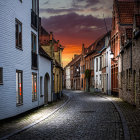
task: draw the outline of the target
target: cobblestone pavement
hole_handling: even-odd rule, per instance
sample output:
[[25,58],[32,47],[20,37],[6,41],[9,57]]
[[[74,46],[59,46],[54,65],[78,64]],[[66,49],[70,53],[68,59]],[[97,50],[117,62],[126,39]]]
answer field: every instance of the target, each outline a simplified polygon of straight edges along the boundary
[[43,121],[29,129],[20,133],[9,138],[9,140],[79,140],[77,139],[86,140],[115,140],[124,139],[122,125],[119,114],[115,107],[114,106],[108,99],[95,95],[78,91],[65,91],[67,95],[71,98],[69,102],[62,108],[54,114],[52,115],[47,119]]
[[41,119],[43,116],[47,116],[52,113],[52,112],[58,108],[63,104],[66,102],[67,98],[65,95],[61,100],[59,100],[56,102],[54,102],[46,106],[42,106],[41,108],[38,108],[34,110],[28,112],[20,115],[13,118],[8,119],[1,121],[0,122],[0,139],[5,136],[15,132],[21,129],[22,129],[27,126],[30,125],[36,121]]
[[131,140],[140,140],[140,109],[139,109],[132,105],[126,102],[125,102],[118,98],[112,97],[108,97],[117,104],[123,114],[125,118],[129,129],[130,137]]

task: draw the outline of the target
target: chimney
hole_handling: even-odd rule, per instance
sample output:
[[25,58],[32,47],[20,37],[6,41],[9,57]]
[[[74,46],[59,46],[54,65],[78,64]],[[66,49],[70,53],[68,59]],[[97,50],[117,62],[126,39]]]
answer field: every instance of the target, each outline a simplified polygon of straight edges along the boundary
[[54,40],[53,39],[53,32],[50,32],[50,41]]

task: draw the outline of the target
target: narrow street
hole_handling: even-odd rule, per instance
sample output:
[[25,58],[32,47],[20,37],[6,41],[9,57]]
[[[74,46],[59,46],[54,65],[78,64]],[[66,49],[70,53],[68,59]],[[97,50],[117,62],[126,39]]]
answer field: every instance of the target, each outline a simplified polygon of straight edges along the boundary
[[120,139],[124,139],[122,124],[118,112],[112,103],[108,99],[95,95],[79,91],[65,91],[65,94],[70,97],[69,101],[65,106],[55,113],[52,116],[36,125],[27,130],[20,133],[9,138],[11,140],[16,140],[20,139],[27,140],[45,139],[52,140],[64,140],[73,139],[79,140],[77,139],[86,140],[92,140],[96,139],[100,140],[104,139],[109,140]]

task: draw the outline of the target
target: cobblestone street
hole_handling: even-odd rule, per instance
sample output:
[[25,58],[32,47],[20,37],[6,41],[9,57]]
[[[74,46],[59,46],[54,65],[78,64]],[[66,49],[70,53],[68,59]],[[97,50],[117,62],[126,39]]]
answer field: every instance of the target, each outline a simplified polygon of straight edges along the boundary
[[108,99],[95,95],[78,91],[65,91],[66,95],[68,95],[70,98],[69,102],[62,108],[47,119],[34,126],[27,130],[20,133],[9,138],[11,140],[20,140],[22,139],[27,140],[44,139],[53,140],[57,139],[58,140],[79,139],[83,140],[104,139],[108,140],[109,138],[110,140],[117,139],[124,139],[122,123],[121,122],[119,114],[114,105]]

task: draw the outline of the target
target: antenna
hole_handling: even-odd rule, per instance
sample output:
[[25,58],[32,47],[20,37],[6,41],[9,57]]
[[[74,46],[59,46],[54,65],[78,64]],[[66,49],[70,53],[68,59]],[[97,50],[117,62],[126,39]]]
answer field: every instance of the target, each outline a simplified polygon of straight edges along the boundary
[[106,23],[104,16],[104,15],[103,13],[104,22],[106,29],[106,30],[108,34],[108,29]]

